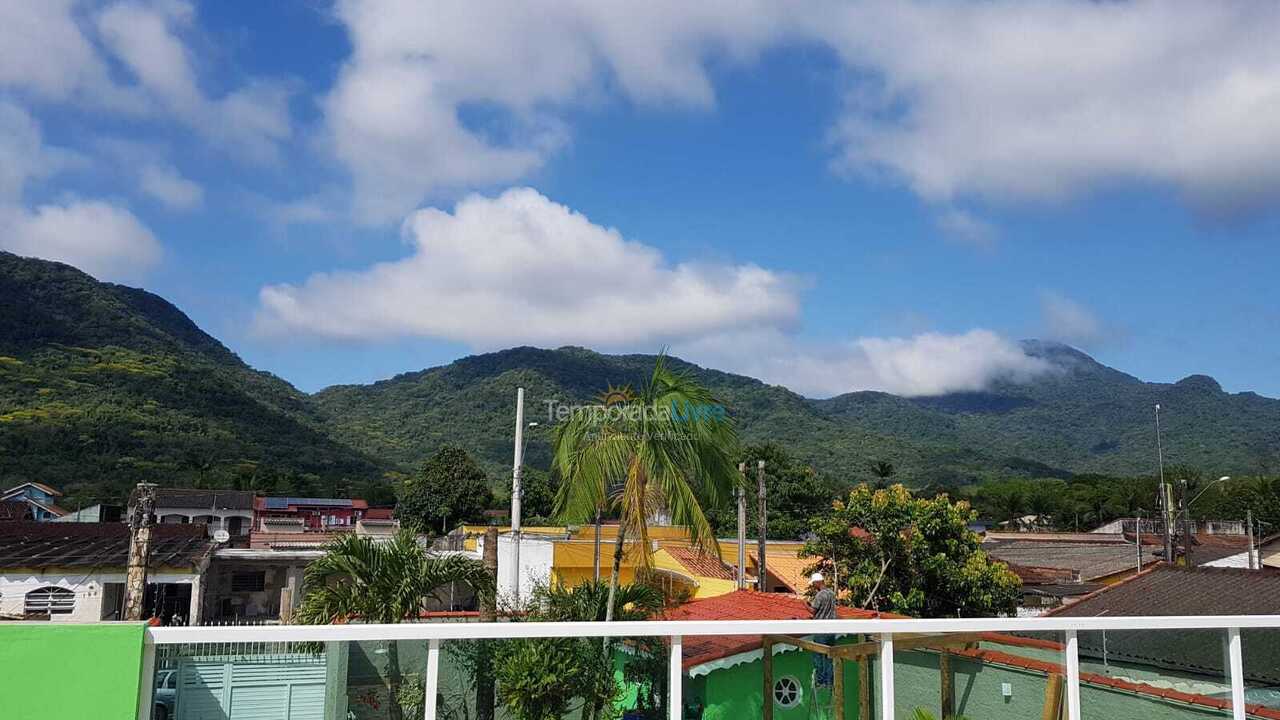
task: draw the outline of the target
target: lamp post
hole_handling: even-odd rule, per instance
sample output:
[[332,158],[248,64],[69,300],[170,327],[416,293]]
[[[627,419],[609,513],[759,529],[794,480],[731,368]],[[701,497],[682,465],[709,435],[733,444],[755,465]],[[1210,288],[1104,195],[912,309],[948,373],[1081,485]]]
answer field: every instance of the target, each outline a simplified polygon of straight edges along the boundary
[[1192,525],[1189,516],[1189,508],[1212,487],[1230,480],[1230,476],[1223,476],[1206,485],[1191,501],[1186,501],[1187,489],[1187,481],[1182,478],[1181,483],[1182,487],[1180,512],[1182,519],[1186,563],[1187,567],[1193,567],[1192,550]]
[[1164,546],[1164,557],[1167,562],[1173,562],[1173,543],[1171,501],[1171,490],[1166,484],[1163,466],[1162,441],[1160,419],[1161,404],[1157,403],[1154,407],[1159,476],[1159,502],[1162,513],[1162,526]]

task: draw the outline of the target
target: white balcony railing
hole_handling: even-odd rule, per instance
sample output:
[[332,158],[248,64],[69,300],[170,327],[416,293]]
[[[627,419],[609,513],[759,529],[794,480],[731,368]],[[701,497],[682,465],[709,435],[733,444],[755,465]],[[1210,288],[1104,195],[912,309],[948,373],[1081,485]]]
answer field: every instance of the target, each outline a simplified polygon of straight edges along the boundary
[[428,643],[424,706],[424,719],[435,720],[441,642],[452,640],[467,640],[566,637],[664,637],[670,640],[669,682],[671,719],[682,720],[682,637],[740,635],[871,635],[879,638],[878,719],[895,719],[894,668],[894,637],[908,634],[1062,632],[1067,720],[1081,720],[1078,633],[1096,631],[1174,631],[1215,630],[1224,631],[1224,663],[1229,681],[1231,710],[1234,720],[1247,719],[1241,630],[1280,629],[1280,616],[1205,616],[1058,618],[767,620],[757,621],[677,621],[534,623],[422,623],[386,625],[362,624],[151,628],[147,630],[139,703],[139,720],[150,717],[157,647],[173,645],[231,643],[293,643],[359,641],[424,641]]

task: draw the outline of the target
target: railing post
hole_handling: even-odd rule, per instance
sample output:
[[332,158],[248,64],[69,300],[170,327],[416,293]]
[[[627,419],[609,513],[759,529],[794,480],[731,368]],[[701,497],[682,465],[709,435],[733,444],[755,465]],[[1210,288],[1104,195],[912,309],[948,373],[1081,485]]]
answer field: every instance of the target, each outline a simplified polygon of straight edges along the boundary
[[1234,720],[1246,720],[1246,709],[1241,636],[1239,628],[1228,628],[1227,633],[1229,673],[1231,687],[1232,713]]
[[1078,650],[1078,639],[1076,630],[1067,630],[1065,651],[1067,707],[1067,720],[1081,720],[1080,685],[1080,674]]
[[668,676],[669,692],[669,720],[683,720],[683,712],[682,683],[683,679],[682,658],[682,636],[676,635],[670,637],[670,651]]
[[144,629],[143,652],[141,662],[138,697],[137,714],[138,720],[149,720],[152,714],[156,653],[156,646]]
[[894,720],[895,714],[894,667],[894,647],[892,634],[887,633],[880,635],[880,651],[879,655],[880,669],[880,703],[881,707],[880,720]]
[[[440,639],[430,639],[428,645],[424,705],[424,720],[435,720],[437,715],[437,707],[439,667]],[[393,697],[390,702],[397,702]]]

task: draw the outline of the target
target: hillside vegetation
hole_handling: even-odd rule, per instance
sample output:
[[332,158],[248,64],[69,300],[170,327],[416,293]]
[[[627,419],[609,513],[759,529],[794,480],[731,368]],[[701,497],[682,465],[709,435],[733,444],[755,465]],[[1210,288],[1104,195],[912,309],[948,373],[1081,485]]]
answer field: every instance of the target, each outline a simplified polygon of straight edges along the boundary
[[[146,291],[100,282],[69,266],[0,253],[0,475],[0,485],[35,479],[69,490],[71,504],[121,498],[133,483],[146,480],[168,485],[239,487],[275,492],[387,496],[387,473],[411,472],[442,446],[458,446],[473,454],[497,487],[509,476],[515,389],[526,387],[527,418],[540,424],[529,435],[528,465],[548,467],[549,403],[592,402],[610,387],[638,386],[654,364],[652,355],[604,355],[580,348],[516,348],[472,357],[368,385],[333,387],[308,396],[278,377],[252,369],[170,303]],[[1064,346],[1029,340],[1026,351],[1048,359],[1057,370],[1024,384],[997,383],[984,392],[914,399],[864,391],[816,401],[756,380],[672,360],[724,400],[745,443],[774,443],[798,461],[812,465],[832,487],[872,478],[872,462],[892,463],[897,479],[914,486],[953,486],[1004,477],[1046,478],[1076,474],[1145,475],[1155,471],[1153,405],[1162,403],[1167,462],[1218,474],[1271,474],[1280,469],[1280,402],[1250,393],[1227,394],[1210,378],[1195,375],[1173,384],[1144,383]]]

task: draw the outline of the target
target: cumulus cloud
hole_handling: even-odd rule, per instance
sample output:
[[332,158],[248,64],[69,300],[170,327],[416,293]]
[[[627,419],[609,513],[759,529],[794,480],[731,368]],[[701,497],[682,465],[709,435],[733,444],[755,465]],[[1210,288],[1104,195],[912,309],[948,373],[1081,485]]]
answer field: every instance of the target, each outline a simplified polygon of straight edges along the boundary
[[[406,0],[346,0],[336,8],[352,39],[353,52],[323,106],[334,153],[354,177],[357,209],[365,220],[394,221],[424,198],[444,188],[483,186],[526,177],[569,140],[568,111],[616,96],[638,103],[713,108],[712,65],[750,62],[766,49],[798,43],[827,47],[839,58],[849,77],[845,108],[829,132],[838,169],[890,177],[944,208],[960,197],[1012,202],[1060,200],[1118,182],[1154,183],[1180,190],[1200,209],[1231,211],[1261,206],[1280,192],[1280,87],[1280,7],[1244,0],[1204,3],[993,0],[949,3],[924,0],[831,0],[676,3],[552,2],[523,5],[489,1],[423,4]],[[967,218],[943,214],[943,229],[980,241],[990,233]]]
[[958,3],[876,0],[844,6],[816,30],[850,67],[871,71],[880,81],[874,89],[861,84],[849,95],[847,112],[834,130],[845,166],[898,176],[923,197],[945,201],[966,194],[1000,200],[1058,200],[1116,182],[1153,182],[1172,186],[1205,208],[1280,196],[1280,126],[1271,121],[1280,111],[1280,7],[1240,0],[1215,3],[1037,1],[1003,0]]
[[[346,26],[354,49],[325,103],[326,123],[335,155],[349,168],[355,183],[355,207],[360,218],[374,223],[398,219],[422,199],[442,189],[491,185],[527,176],[567,141],[562,114],[573,103],[589,102],[614,90],[637,102],[709,107],[715,101],[705,59],[746,60],[777,35],[789,12],[779,3],[762,0],[713,0],[696,3],[643,3],[587,2],[511,3],[498,0],[424,5],[410,0],[347,0],[337,4],[337,16]],[[487,121],[467,120],[468,111],[480,109]]]
[[316,274],[300,285],[276,285],[262,288],[255,329],[265,335],[310,335],[342,339],[375,339],[411,336],[443,338],[485,349],[521,343],[548,345],[578,343],[606,347],[650,345],[742,328],[787,326],[798,316],[798,300],[789,279],[754,265],[670,263],[655,248],[627,240],[616,230],[604,227],[530,189],[512,189],[495,198],[472,196],[458,203],[452,214],[431,208],[417,212],[404,223],[403,234],[414,250],[409,257],[356,271]]
[[199,207],[203,202],[204,195],[203,188],[197,183],[184,177],[173,166],[162,164],[149,164],[140,169],[139,186],[142,191],[156,199],[171,209],[180,210],[189,210]]
[[986,389],[995,381],[1025,382],[1054,369],[1048,361],[1027,355],[1019,344],[989,330],[977,329],[958,334],[922,333],[907,337],[861,337],[847,342],[821,345],[799,342],[786,333],[769,330],[701,340],[673,348],[684,357],[752,376],[811,397],[828,397],[853,391],[874,390],[905,396],[927,396]]
[[78,201],[65,204],[38,206],[32,213],[12,208],[0,210],[0,248],[20,255],[37,257],[71,264],[100,279],[123,281],[136,280],[157,263],[161,256],[160,244],[148,229],[127,209],[102,201]]
[[287,83],[254,78],[216,98],[201,90],[197,63],[182,35],[194,31],[195,9],[185,0],[128,1],[101,3],[50,0],[46,2],[0,2],[0,88],[16,88],[44,101],[72,103],[120,114],[153,116],[175,121],[242,158],[259,163],[276,159],[280,144],[292,136],[288,104],[291,92]]
[[150,231],[129,210],[112,203],[94,200],[46,204],[30,210],[24,202],[24,190],[31,181],[51,175],[79,160],[73,153],[44,145],[39,125],[28,113],[11,103],[0,101],[0,249],[24,255],[66,262],[102,278],[117,280],[137,279],[158,261],[161,254],[160,245]]
[[1092,349],[1121,339],[1124,334],[1119,328],[1103,321],[1089,308],[1066,296],[1054,291],[1043,291],[1041,295],[1041,314],[1044,337],[1084,349]]

